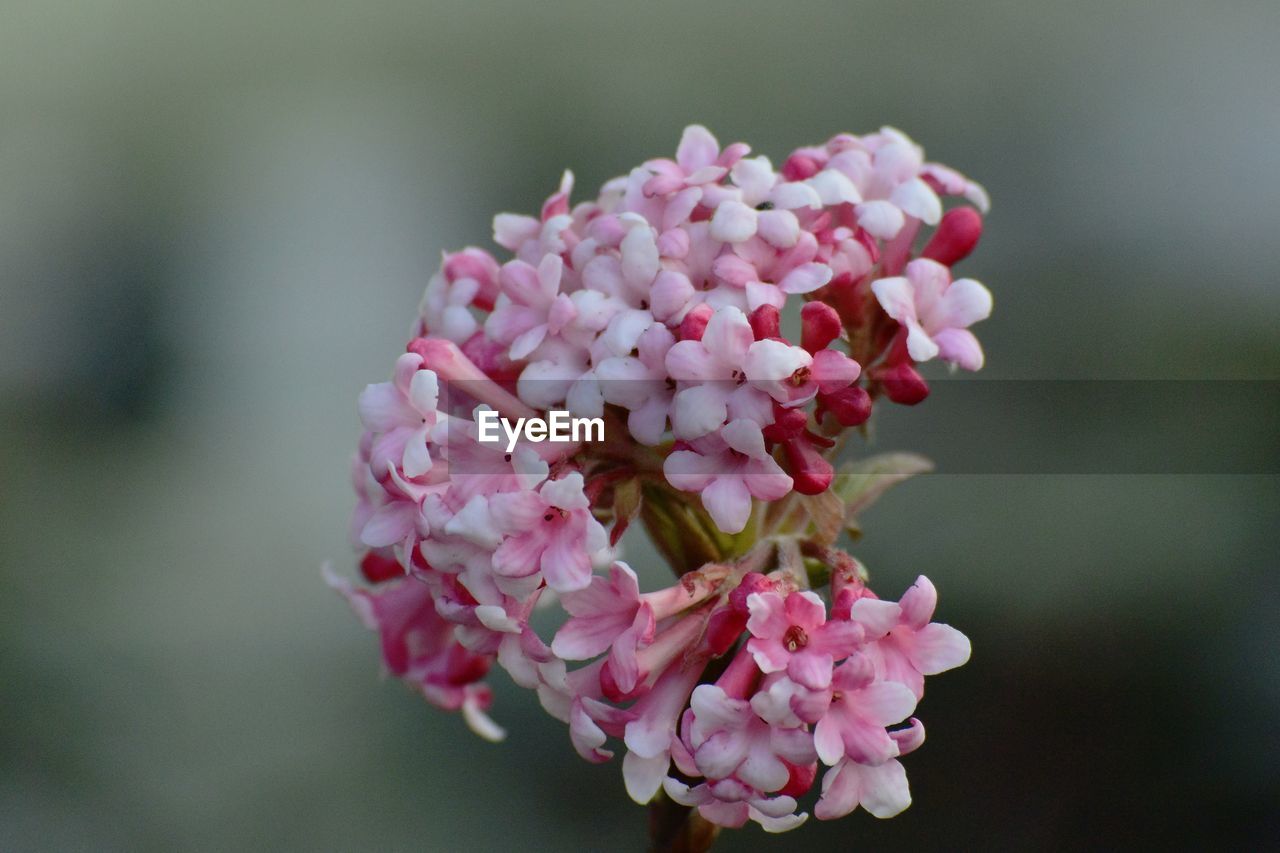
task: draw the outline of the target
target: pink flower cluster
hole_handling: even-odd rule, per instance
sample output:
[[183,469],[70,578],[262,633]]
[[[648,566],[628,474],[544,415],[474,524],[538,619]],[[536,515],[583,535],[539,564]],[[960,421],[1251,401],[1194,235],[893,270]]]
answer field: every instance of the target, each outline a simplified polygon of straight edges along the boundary
[[[494,220],[494,239],[513,256],[503,262],[478,247],[447,255],[427,287],[411,339],[387,383],[368,386],[358,401],[364,432],[352,471],[358,501],[352,528],[367,588],[330,578],[381,640],[385,667],[491,740],[504,734],[487,715],[492,695],[483,680],[494,661],[568,727],[573,747],[590,762],[608,760],[610,737],[623,742],[626,790],[640,803],[664,792],[723,827],[754,821],[775,832],[800,824],[796,800],[822,777],[816,817],[836,818],[860,806],[883,818],[910,804],[900,757],[920,745],[925,731],[913,714],[925,677],[966,662],[970,646],[962,633],[931,621],[937,593],[923,576],[896,604],[876,598],[853,561],[813,535],[811,497],[831,492],[834,448],[845,431],[866,421],[879,399],[914,405],[929,393],[916,365],[934,357],[976,371],[984,355],[969,326],[991,313],[991,294],[973,279],[952,279],[950,267],[968,255],[979,238],[987,199],[981,187],[946,167],[924,161],[920,147],[892,128],[797,150],[778,169],[740,143],[722,148],[704,127],[686,128],[674,158],[652,160],[604,186],[596,199],[571,206],[569,173],[536,217],[502,214]],[[682,503],[668,518],[707,520],[700,535],[730,550],[684,572],[674,585],[646,594],[618,552],[618,538],[639,510],[641,492],[650,504]],[[477,412],[488,408],[514,420],[560,408],[606,421],[611,431],[604,443],[520,443],[514,449],[481,440]],[[568,618],[548,644],[529,624],[534,608],[559,602]],[[830,607],[814,589],[799,552],[826,560]],[[798,319],[798,336],[782,332]]]

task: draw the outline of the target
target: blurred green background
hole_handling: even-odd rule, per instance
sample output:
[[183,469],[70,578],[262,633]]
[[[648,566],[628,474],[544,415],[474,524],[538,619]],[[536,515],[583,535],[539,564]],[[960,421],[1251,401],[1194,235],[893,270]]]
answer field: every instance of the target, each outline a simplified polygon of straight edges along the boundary
[[[992,379],[1257,379],[1257,404],[1274,413],[1280,369],[1277,204],[1280,199],[1280,6],[1272,0],[686,3],[187,2],[8,0],[0,15],[0,849],[641,850],[644,814],[624,797],[618,765],[588,766],[572,753],[565,730],[499,674],[495,715],[512,737],[490,746],[378,673],[375,643],[319,580],[323,560],[346,569],[347,461],[358,434],[354,395],[387,375],[440,250],[487,242],[494,211],[533,211],[570,165],[584,193],[647,157],[673,152],[682,126],[696,120],[779,161],[793,147],[893,123],[923,142],[930,156],[982,180],[995,200],[983,246],[961,269],[995,291],[996,315],[980,327]],[[1258,413],[1187,408],[1205,445],[1247,434],[1259,474],[932,474],[894,491],[866,516],[860,554],[882,594],[896,596],[922,571],[941,589],[940,615],[973,638],[972,664],[932,681],[921,709],[931,740],[907,761],[916,803],[892,822],[858,815],[773,838],[753,828],[724,836],[723,850],[1265,847],[1280,842],[1280,601],[1276,435],[1243,430]],[[1107,424],[1087,405],[976,413],[949,431],[955,445],[993,452],[1015,417],[1024,441],[1125,431],[1159,443],[1156,423]],[[941,413],[928,405],[879,425],[883,440],[904,448]],[[650,551],[631,553],[657,579]],[[1092,471],[1086,441],[1074,461]]]

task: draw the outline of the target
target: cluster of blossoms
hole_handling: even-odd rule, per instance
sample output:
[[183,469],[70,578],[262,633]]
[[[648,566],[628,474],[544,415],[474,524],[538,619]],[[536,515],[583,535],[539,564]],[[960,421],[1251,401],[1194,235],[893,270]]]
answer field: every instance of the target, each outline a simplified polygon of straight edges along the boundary
[[[920,147],[893,129],[796,150],[778,169],[740,143],[722,148],[705,128],[687,128],[674,159],[652,160],[604,186],[596,199],[571,206],[569,173],[536,217],[502,214],[494,220],[494,240],[513,256],[503,262],[478,247],[447,255],[428,285],[410,340],[389,382],[368,386],[358,401],[364,432],[352,472],[358,500],[351,529],[366,586],[330,578],[381,640],[385,667],[442,708],[460,710],[477,734],[499,740],[485,678],[494,661],[568,727],[576,752],[593,763],[609,760],[611,737],[626,747],[622,767],[627,792],[639,803],[664,794],[721,827],[754,821],[775,832],[803,823],[797,800],[822,779],[814,815],[830,820],[861,806],[879,818],[896,814],[911,802],[900,757],[922,744],[925,730],[913,715],[925,678],[966,662],[970,643],[958,630],[931,621],[937,593],[923,576],[895,603],[874,595],[858,562],[835,544],[855,495],[842,493],[831,461],[843,439],[884,401],[915,405],[929,393],[916,365],[935,358],[972,371],[984,356],[968,326],[990,314],[992,297],[976,280],[952,278],[950,267],[970,253],[982,233],[983,188],[944,166],[924,162]],[[559,408],[606,422],[606,442],[521,443],[511,449],[481,439],[476,413],[490,408],[506,418],[531,418]],[[672,586],[645,593],[619,553],[621,533],[638,517],[679,577]],[[549,642],[529,625],[534,608],[557,602],[568,616]],[[798,321],[798,335],[784,336],[782,325]]]

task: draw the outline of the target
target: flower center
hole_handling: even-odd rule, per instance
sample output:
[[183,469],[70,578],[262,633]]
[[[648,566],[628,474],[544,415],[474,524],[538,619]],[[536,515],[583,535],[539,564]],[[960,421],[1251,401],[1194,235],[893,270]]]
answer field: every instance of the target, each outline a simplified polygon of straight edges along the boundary
[[552,522],[558,520],[563,520],[567,518],[569,514],[566,510],[556,507],[552,507],[545,513],[543,518],[544,522]]
[[794,652],[806,646],[809,638],[802,627],[795,625],[791,625],[787,630],[783,638],[783,642],[789,652]]
[[809,366],[798,368],[790,378],[790,382],[797,387],[802,386],[809,381],[811,371]]

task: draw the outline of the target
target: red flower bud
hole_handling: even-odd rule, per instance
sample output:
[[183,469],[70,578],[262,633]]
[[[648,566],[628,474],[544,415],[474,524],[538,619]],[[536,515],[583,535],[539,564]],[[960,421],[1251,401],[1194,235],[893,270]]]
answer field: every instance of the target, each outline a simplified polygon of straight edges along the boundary
[[805,430],[808,420],[806,413],[800,409],[788,409],[774,403],[774,422],[763,428],[762,432],[767,440],[775,442],[782,442],[798,436]]
[[887,367],[878,372],[876,377],[881,383],[887,396],[894,402],[905,405],[914,405],[924,400],[929,394],[929,389],[924,379],[909,363],[904,362],[893,366]]
[[817,399],[821,411],[830,412],[842,426],[849,427],[860,425],[868,420],[872,412],[872,400],[867,391],[859,386],[852,385],[829,394],[819,394]]
[[794,490],[801,494],[816,495],[826,491],[834,478],[834,470],[832,466],[805,437],[796,437],[785,443],[784,448],[788,464],[788,469],[794,481]]
[[779,310],[772,305],[764,304],[757,307],[748,317],[756,341],[772,338],[777,338],[781,336],[781,316]]
[[380,554],[375,551],[369,551],[362,559],[360,563],[360,570],[365,579],[372,584],[377,584],[398,577],[402,577],[406,574],[404,569],[395,558]]
[[967,257],[973,250],[979,241],[983,228],[982,218],[978,211],[970,207],[958,207],[947,212],[941,219],[934,234],[923,250],[922,257],[928,258],[949,266]]
[[714,312],[711,307],[705,303],[701,303],[689,311],[682,320],[679,329],[679,339],[684,340],[701,340],[710,319]]
[[801,310],[801,320],[802,324],[801,347],[811,354],[824,349],[839,336],[842,328],[840,317],[835,308],[823,302],[812,301],[805,304]]
[[790,772],[790,776],[786,786],[779,791],[780,795],[784,796],[799,797],[809,791],[816,778],[818,766],[816,762],[805,766],[793,765],[784,761]]
[[818,173],[821,167],[812,157],[797,153],[789,156],[782,166],[781,173],[787,181],[798,181],[807,179]]

